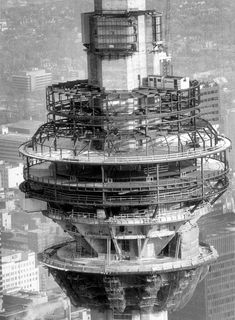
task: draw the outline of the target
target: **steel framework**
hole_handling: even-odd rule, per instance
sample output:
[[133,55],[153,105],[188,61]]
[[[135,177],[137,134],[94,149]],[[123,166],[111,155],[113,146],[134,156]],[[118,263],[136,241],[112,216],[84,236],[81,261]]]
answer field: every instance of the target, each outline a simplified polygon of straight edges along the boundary
[[[50,86],[46,93],[48,114],[46,123],[39,128],[30,140],[20,146],[20,153],[25,160],[24,176],[25,180],[19,187],[28,197],[48,202],[43,214],[57,222],[74,239],[69,242],[57,244],[39,255],[39,260],[45,264],[60,286],[64,289],[74,305],[128,314],[136,310],[141,313],[153,313],[180,308],[190,299],[197,283],[206,275],[209,265],[218,257],[214,247],[199,242],[199,230],[196,222],[203,215],[208,213],[212,204],[227,190],[229,168],[227,157],[230,141],[226,137],[219,135],[210,123],[202,119],[200,109],[200,83],[195,80],[187,82],[187,78],[158,76],[141,77],[135,70],[127,69],[127,65],[137,65],[139,61],[147,61],[150,55],[141,41],[141,37],[146,39],[146,47],[152,46],[151,59],[160,59],[159,53],[161,41],[161,16],[150,11],[136,10],[125,12],[114,10],[88,13],[85,20],[87,29],[85,45],[88,51],[90,65],[97,69],[95,73],[91,71],[88,81],[73,81]],[[123,86],[122,71],[125,75],[126,86],[133,82],[133,90],[112,90],[93,83],[102,76],[109,86],[112,73],[111,62],[122,69],[117,75],[117,85]],[[119,6],[119,2],[104,0],[96,3],[106,5]],[[129,35],[136,44],[135,48],[126,47]],[[137,76],[139,80],[139,87],[135,87]],[[132,1],[121,0],[126,3],[134,5]],[[142,65],[137,71],[143,71]]]

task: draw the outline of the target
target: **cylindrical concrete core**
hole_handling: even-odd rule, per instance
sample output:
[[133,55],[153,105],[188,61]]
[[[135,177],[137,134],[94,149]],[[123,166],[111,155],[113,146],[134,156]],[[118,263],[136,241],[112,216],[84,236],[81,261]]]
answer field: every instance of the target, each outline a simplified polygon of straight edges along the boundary
[[135,10],[146,10],[146,0],[111,0],[113,1],[107,0],[96,0],[94,1],[95,5],[95,10],[100,11],[105,10],[103,11],[114,10],[120,10],[124,11]]
[[[168,320],[168,315],[167,311],[164,311],[156,313],[143,313],[139,311],[129,311],[131,312],[123,313],[131,320]],[[96,310],[91,310],[91,320],[113,320],[120,319],[119,314],[117,314],[111,310],[103,311],[103,312]]]

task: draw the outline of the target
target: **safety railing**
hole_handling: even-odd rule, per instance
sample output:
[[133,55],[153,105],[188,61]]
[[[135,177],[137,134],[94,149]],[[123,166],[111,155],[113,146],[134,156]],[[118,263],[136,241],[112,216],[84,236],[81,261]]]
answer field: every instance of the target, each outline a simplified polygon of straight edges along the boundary
[[139,262],[130,263],[129,259],[126,263],[125,260],[117,261],[113,264],[111,260],[110,263],[106,260],[104,255],[103,259],[99,258],[87,258],[87,257],[75,259],[63,259],[59,258],[56,254],[50,255],[46,249],[43,253],[38,255],[39,260],[50,268],[54,268],[66,271],[72,271],[88,273],[97,273],[97,272],[105,274],[113,273],[118,274],[126,274],[135,272],[139,274],[149,272],[165,272],[181,270],[189,270],[211,263],[219,257],[216,251],[213,247],[206,246],[202,245],[199,255],[192,258],[183,260],[179,259],[177,260],[173,259],[169,262],[169,258],[164,259],[150,259],[144,263],[141,259]]
[[[186,101],[180,101],[181,106],[180,111],[177,105],[177,101],[167,102],[163,102],[159,105],[160,104],[143,104],[140,109],[133,109],[131,113],[127,109],[126,111],[122,110],[120,105],[120,109],[115,111],[102,109],[102,112],[97,113],[98,109],[94,109],[94,112],[90,111],[91,112],[86,111],[82,106],[79,108],[75,108],[74,105],[75,101],[71,101],[71,99],[60,100],[56,102],[48,104],[48,111],[52,114],[65,117],[73,118],[80,121],[89,120],[96,121],[109,121],[122,122],[130,120],[152,120],[155,116],[157,120],[158,119],[171,117],[178,116],[182,117],[176,121],[180,122],[184,121],[190,118],[189,113],[197,111],[194,116],[200,117],[200,109],[198,105],[192,107],[190,103],[192,99],[191,97]],[[173,120],[165,121],[171,123]]]
[[85,152],[76,155],[76,150],[67,148],[56,148],[51,146],[39,145],[37,149],[33,150],[32,147],[32,142],[27,142],[21,145],[19,149],[20,153],[24,156],[32,158],[43,159],[49,161],[65,161],[85,163],[87,162],[97,164],[105,163],[109,164],[148,163],[150,162],[155,163],[178,161],[186,159],[198,158],[221,152],[229,148],[230,148],[231,144],[229,138],[219,137],[218,145],[210,146],[206,147],[205,149],[201,148],[194,149],[192,148],[186,151],[182,152],[177,152],[169,154],[144,155],[134,156],[127,155],[123,156],[114,156],[99,152]]
[[45,215],[53,219],[58,220],[67,220],[76,223],[95,224],[120,225],[135,225],[158,224],[171,223],[179,221],[186,221],[191,219],[195,217],[211,210],[211,207],[206,203],[198,207],[198,209],[191,213],[190,210],[185,208],[181,210],[170,210],[169,212],[161,213],[154,215],[154,211],[151,212],[147,210],[142,212],[129,214],[121,214],[110,217],[105,217],[101,218],[95,213],[84,212],[73,210],[69,212],[63,212],[63,211],[51,208],[44,212]]
[[[94,97],[101,99],[101,94],[97,87],[92,87],[85,83],[74,82],[74,84],[70,83],[62,83],[58,85],[54,85],[47,88],[47,107],[49,112],[54,112],[58,113],[64,111],[65,113],[69,110],[68,116],[72,113],[74,117],[79,109],[74,107],[74,102],[83,103],[88,103],[91,107]],[[155,97],[159,97],[157,103],[149,103],[143,102],[142,106],[146,108],[157,108],[160,102],[161,109],[170,106],[178,105],[182,104],[183,105],[187,104],[189,109],[195,109],[191,108],[194,101],[195,107],[199,104],[199,96],[200,92],[199,88],[200,84],[196,81],[191,83],[191,87],[187,89],[179,90],[175,93],[176,89],[172,90],[172,94],[170,90],[162,90],[151,88],[151,96],[155,91]],[[130,93],[130,97],[132,98],[136,96],[138,99],[140,92],[142,96],[148,97],[145,88],[142,89],[140,88]],[[106,93],[105,95],[103,92],[102,98],[105,103],[111,102],[114,100],[113,96],[111,97]],[[116,100],[119,101],[118,97]]]
[[120,205],[141,206],[157,204],[175,203],[185,201],[199,201],[204,200],[215,197],[220,194],[227,189],[228,183],[221,185],[219,189],[209,187],[203,191],[201,187],[187,190],[181,190],[170,192],[155,193],[144,195],[143,194],[126,196],[108,196],[107,194],[104,199],[102,193],[98,196],[90,195],[82,195],[76,191],[67,193],[53,188],[46,187],[42,185],[41,187],[37,185],[35,191],[32,186],[31,186],[24,183],[20,185],[20,189],[25,192],[32,197],[44,201],[55,201],[59,203],[65,203],[73,205],[82,205],[95,206],[93,205],[111,206],[109,207]]
[[218,179],[228,174],[229,170],[228,168],[223,170],[216,170],[210,173],[206,172],[203,173],[203,179],[201,171],[197,171],[190,173],[188,177],[186,173],[182,178],[174,179],[161,178],[151,181],[146,181],[146,176],[141,179],[131,180],[125,179],[125,181],[109,182],[89,182],[79,181],[75,176],[67,179],[58,177],[38,176],[35,172],[34,174],[30,172],[30,166],[29,171],[26,167],[24,170],[24,179],[40,183],[47,185],[52,185],[56,188],[65,188],[81,190],[88,190],[100,192],[102,189],[106,192],[113,192],[118,191],[129,192],[138,190],[139,191],[151,191],[180,188],[193,187],[202,185],[203,183],[211,180]]

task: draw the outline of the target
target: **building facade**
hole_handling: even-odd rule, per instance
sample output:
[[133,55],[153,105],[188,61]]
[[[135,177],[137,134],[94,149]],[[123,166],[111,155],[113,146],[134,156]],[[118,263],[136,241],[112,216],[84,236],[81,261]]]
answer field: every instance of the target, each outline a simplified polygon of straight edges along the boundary
[[11,189],[18,189],[18,187],[23,180],[23,164],[19,164],[18,166],[9,165],[9,164],[3,161],[0,161],[0,189],[2,188],[6,190]]
[[30,137],[31,136],[25,134],[9,133],[3,130],[3,134],[0,134],[0,151],[1,149],[0,156],[0,160],[2,160],[9,163],[14,165],[18,165],[22,160],[19,156],[18,150],[19,146],[22,142],[23,141],[27,141]]
[[211,266],[209,275],[200,284],[197,288],[193,297],[186,307],[170,316],[170,320],[180,320],[184,319],[197,320],[233,320],[235,316],[235,247],[235,230],[234,213],[228,213],[225,215],[219,215],[208,218],[204,218],[199,222],[201,226],[203,241],[208,241],[214,245],[217,249],[219,254],[219,259]]
[[211,124],[219,126],[221,121],[220,108],[220,98],[219,85],[215,82],[208,82],[204,83],[201,83],[200,88],[200,111],[203,118],[209,121],[210,121]]
[[39,270],[36,264],[36,257],[34,252],[23,252],[12,250],[6,249],[2,249],[2,268],[3,288],[4,292],[8,293],[17,289],[20,290],[22,289],[30,291],[39,291]]
[[44,89],[49,85],[51,84],[52,80],[52,74],[40,69],[34,69],[30,71],[23,71],[18,74],[12,76],[12,83],[13,87],[23,93],[27,93],[36,91]]
[[235,297],[235,229],[234,218],[231,214],[227,217],[223,217],[221,221],[217,220],[217,224],[223,224],[224,228],[218,227],[217,230],[220,229],[220,231],[216,233],[212,233],[206,236],[207,241],[209,240],[211,244],[216,247],[220,255],[218,260],[215,264],[211,266],[211,270],[208,276],[205,280],[206,304],[206,320],[218,320],[222,319],[227,320],[232,320],[235,316],[235,303],[234,305]]
[[[0,311],[1,313],[3,306],[2,308],[3,300],[3,288],[2,271],[2,216],[0,213]],[[0,198],[0,203],[2,202]]]

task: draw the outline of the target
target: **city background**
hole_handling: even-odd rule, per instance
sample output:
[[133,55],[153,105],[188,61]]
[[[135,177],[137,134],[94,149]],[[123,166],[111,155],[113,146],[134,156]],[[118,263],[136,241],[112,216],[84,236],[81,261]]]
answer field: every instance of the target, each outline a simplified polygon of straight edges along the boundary
[[[29,139],[41,123],[46,120],[45,98],[45,87],[52,83],[78,79],[86,79],[86,55],[82,43],[80,14],[93,9],[93,0],[0,0],[0,187],[1,239],[0,290],[2,301],[0,319],[34,319],[59,320],[66,319],[89,320],[89,310],[73,308],[63,292],[59,288],[44,268],[37,261],[36,254],[56,242],[60,242],[69,237],[59,226],[43,216],[35,204],[26,198],[17,188],[23,179],[23,162],[18,153],[18,146]],[[184,0],[164,1],[148,0],[148,6],[164,12],[168,50],[172,54],[175,75],[184,75],[201,80],[202,107],[205,115],[221,133],[227,135],[235,144],[235,132],[234,128],[235,118],[235,41],[234,26],[235,4],[233,0],[204,0]],[[171,320],[223,320],[235,319],[235,236],[234,213],[235,182],[234,178],[235,166],[235,152],[233,147],[230,153],[231,179],[231,189],[213,207],[210,217],[203,218],[200,223],[202,227],[201,238],[216,247],[221,257],[211,268],[210,275],[199,285],[191,302],[182,310],[169,316]]]

